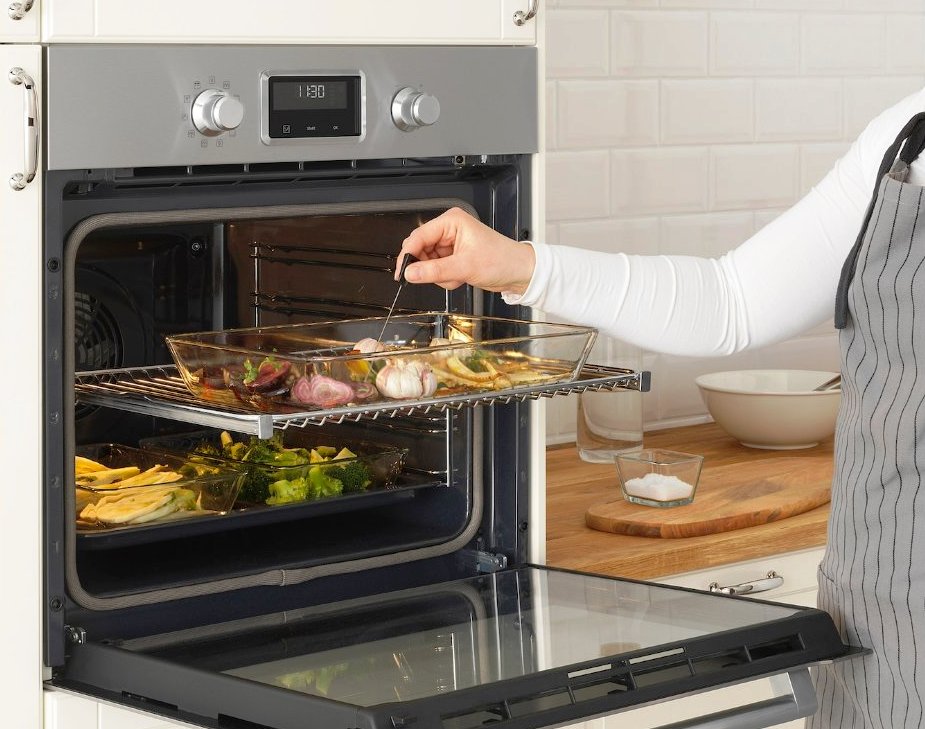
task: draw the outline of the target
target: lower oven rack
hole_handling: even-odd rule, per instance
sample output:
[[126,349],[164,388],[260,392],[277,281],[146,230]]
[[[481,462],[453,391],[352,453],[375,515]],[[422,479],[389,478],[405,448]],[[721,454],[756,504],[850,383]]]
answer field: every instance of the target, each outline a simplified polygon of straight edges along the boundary
[[649,390],[649,372],[596,365],[585,365],[575,380],[568,382],[408,401],[384,401],[366,405],[284,413],[270,413],[250,410],[243,407],[236,409],[203,401],[193,396],[188,390],[174,365],[156,366],[82,372],[75,377],[75,396],[80,403],[111,408],[269,438],[276,429],[371,419],[388,418],[500,403],[521,402],[586,391],[609,391],[623,389],[645,391]]

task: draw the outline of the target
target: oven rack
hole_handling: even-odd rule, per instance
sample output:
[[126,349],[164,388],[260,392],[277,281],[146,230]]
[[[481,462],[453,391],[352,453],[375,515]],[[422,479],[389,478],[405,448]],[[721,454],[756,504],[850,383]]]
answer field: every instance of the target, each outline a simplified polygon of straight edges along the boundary
[[79,373],[75,379],[75,395],[80,404],[100,406],[269,438],[276,429],[383,418],[443,411],[499,403],[521,402],[591,390],[604,391],[623,389],[647,391],[649,387],[649,372],[586,364],[575,381],[535,386],[525,386],[496,391],[464,394],[410,401],[387,401],[371,403],[362,407],[352,406],[302,412],[269,413],[242,408],[234,409],[200,400],[190,393],[174,365],[157,366],[103,370]]

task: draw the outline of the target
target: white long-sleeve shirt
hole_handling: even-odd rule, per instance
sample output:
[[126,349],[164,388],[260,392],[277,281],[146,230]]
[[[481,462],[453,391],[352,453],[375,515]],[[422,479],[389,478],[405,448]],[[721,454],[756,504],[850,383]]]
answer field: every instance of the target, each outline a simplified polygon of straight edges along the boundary
[[[854,243],[873,191],[883,154],[909,119],[925,109],[925,89],[902,100],[873,120],[823,180],[800,201],[734,250],[716,259],[671,255],[632,255],[597,252],[533,241],[536,264],[530,284],[521,297],[504,294],[505,301],[535,307],[557,318],[588,325],[650,351],[697,356],[721,355],[785,340],[831,317],[842,263]],[[925,162],[913,163],[909,183],[925,185]]]

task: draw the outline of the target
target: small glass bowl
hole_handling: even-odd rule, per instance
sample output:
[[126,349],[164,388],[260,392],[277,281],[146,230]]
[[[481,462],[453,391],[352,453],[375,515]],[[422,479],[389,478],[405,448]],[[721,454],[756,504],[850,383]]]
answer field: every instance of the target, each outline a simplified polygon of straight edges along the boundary
[[703,456],[661,449],[644,449],[638,452],[617,455],[615,461],[621,489],[625,500],[635,504],[658,507],[671,507],[689,504],[693,501],[703,462]]

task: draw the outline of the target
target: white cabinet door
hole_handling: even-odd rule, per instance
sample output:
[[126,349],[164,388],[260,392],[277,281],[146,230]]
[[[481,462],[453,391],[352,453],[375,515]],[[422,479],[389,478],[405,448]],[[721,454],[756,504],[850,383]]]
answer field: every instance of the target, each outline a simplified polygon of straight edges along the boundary
[[[11,469],[5,480],[8,489],[15,489],[15,497],[0,498],[0,554],[4,555],[3,582],[7,596],[0,612],[0,641],[5,669],[2,673],[2,725],[12,727],[36,727],[41,725],[43,563],[42,558],[42,370],[42,264],[40,210],[41,194],[40,176],[17,192],[7,183],[13,174],[26,172],[26,142],[31,140],[24,112],[32,93],[37,94],[42,72],[41,48],[34,45],[0,45],[0,250],[0,330],[7,350],[0,359],[0,381],[6,384],[3,390],[3,415],[0,419],[0,461]],[[20,69],[34,80],[36,87],[10,82],[10,70]]]
[[149,713],[131,710],[96,701],[90,698],[56,690],[45,691],[45,718],[43,729],[192,729],[192,725],[168,721]]
[[707,590],[714,581],[721,587],[753,584],[763,586],[770,572],[774,572],[781,580],[781,584],[771,590],[746,594],[759,599],[814,607],[817,588],[817,569],[825,550],[821,547],[765,557],[761,559],[745,561],[720,567],[661,578],[657,581],[666,584],[696,589]]
[[536,41],[536,22],[533,18],[518,25],[515,13],[527,11],[536,0],[392,0],[351,0],[345,3],[326,0],[277,0],[271,4],[248,0],[225,0],[221,3],[166,3],[162,0],[43,0],[43,39],[47,42],[152,42],[175,43],[203,42],[240,43],[382,43],[397,44],[442,43],[485,44],[489,43],[532,44]]
[[4,0],[0,5],[0,43],[22,43],[39,42],[40,36],[41,0]]

